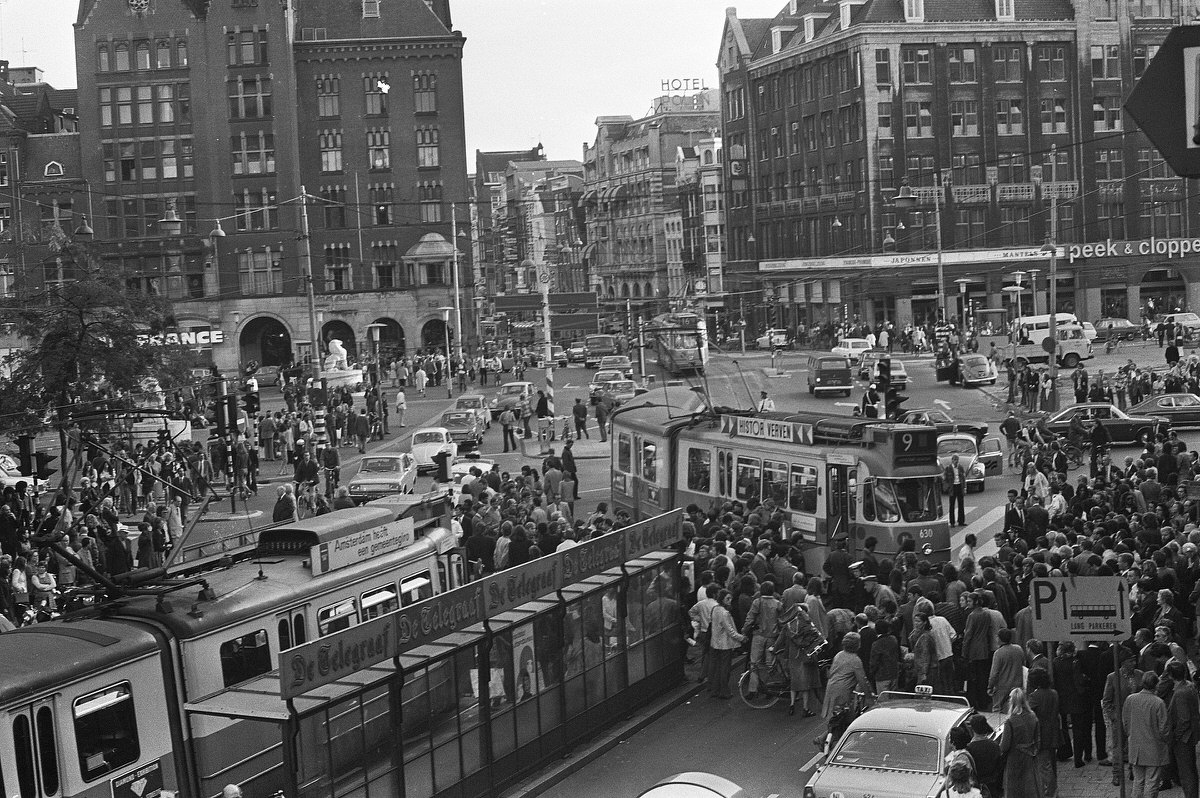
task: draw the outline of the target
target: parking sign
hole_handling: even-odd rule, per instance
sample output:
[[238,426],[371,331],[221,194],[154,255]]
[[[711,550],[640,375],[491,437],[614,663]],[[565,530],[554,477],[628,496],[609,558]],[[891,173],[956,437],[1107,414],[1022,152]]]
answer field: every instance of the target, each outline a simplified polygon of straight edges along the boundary
[[1033,611],[1033,632],[1038,639],[1057,641],[1071,640],[1078,641],[1103,640],[1131,636],[1131,624],[1127,585],[1120,576],[1105,577],[1094,576],[1090,577],[1053,577],[1032,579],[1030,600]]

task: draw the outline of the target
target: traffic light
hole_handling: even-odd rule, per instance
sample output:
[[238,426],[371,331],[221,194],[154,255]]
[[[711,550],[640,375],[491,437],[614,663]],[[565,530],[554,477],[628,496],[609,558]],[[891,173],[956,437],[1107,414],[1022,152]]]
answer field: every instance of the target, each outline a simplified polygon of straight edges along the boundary
[[53,474],[58,470],[47,467],[56,460],[57,456],[45,452],[39,451],[34,453],[36,464],[36,470],[34,474],[35,478],[45,481]]
[[250,391],[246,391],[242,397],[241,407],[249,416],[259,412],[260,406],[260,397],[258,392]]
[[894,387],[889,387],[886,394],[885,405],[885,413],[887,419],[895,419],[900,415],[902,404],[907,401],[909,397],[900,395],[898,388]]
[[19,474],[26,476],[32,476],[34,469],[33,455],[34,443],[34,436],[26,434],[19,436],[16,440],[19,452]]
[[880,391],[886,394],[890,387],[891,379],[891,367],[890,358],[884,357],[878,361],[878,372],[877,383]]

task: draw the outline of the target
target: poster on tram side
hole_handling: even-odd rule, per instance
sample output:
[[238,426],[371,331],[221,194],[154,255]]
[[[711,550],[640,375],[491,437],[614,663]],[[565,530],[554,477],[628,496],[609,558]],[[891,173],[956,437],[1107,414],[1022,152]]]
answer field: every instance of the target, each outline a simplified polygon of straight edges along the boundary
[[516,699],[518,703],[532,698],[538,694],[541,681],[538,674],[533,623],[525,623],[514,628],[512,635],[512,647],[514,667],[514,684],[516,691]]

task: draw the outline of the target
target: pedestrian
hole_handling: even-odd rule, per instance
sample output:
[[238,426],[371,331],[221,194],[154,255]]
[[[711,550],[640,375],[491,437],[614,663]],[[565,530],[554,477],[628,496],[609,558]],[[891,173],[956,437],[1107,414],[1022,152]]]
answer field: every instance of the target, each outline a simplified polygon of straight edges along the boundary
[[503,452],[517,451],[517,443],[514,429],[517,422],[516,415],[511,406],[505,408],[500,414],[499,419],[502,429]]
[[586,437],[590,438],[587,428],[587,407],[583,402],[582,398],[577,397],[572,408],[572,414],[574,422],[575,434],[577,438],[582,439]]
[[[717,600],[720,589],[716,584],[710,583],[704,587],[702,596],[689,611],[692,630],[692,643],[696,646],[701,665],[700,682],[708,681],[713,665],[713,656],[711,650],[711,625],[713,610],[718,604]],[[514,532],[512,547],[518,546],[518,534],[524,538],[524,526],[518,526]],[[525,560],[515,561],[510,548],[510,565],[516,565]]]
[[425,370],[422,366],[418,366],[415,371],[413,377],[414,385],[419,395],[424,397],[428,380],[428,376]]
[[1171,728],[1168,719],[1165,703],[1155,693],[1160,678],[1153,671],[1143,673],[1140,691],[1127,697],[1121,709],[1122,724],[1127,743],[1128,760],[1133,772],[1133,788],[1131,798],[1157,798],[1162,768],[1168,764],[1171,750],[1170,739]]
[[1039,719],[1030,704],[1023,689],[1014,687],[1008,698],[1009,715],[1004,721],[999,746],[1005,760],[1003,775],[1003,793],[1011,798],[1036,798],[1048,794],[1044,792],[1039,774],[1037,757],[1040,749]]
[[598,425],[600,442],[607,442],[607,428],[609,412],[607,404],[602,400],[596,400],[594,414]]
[[827,750],[828,746],[839,739],[854,716],[857,703],[854,692],[870,693],[870,689],[859,653],[861,638],[857,632],[848,632],[842,638],[841,649],[834,657],[830,666],[821,716],[827,721],[828,728],[822,748]]
[[[992,798],[999,798],[1003,788],[1004,756],[999,744],[993,737],[994,730],[984,715],[976,713],[969,718],[968,723],[972,736],[966,750],[970,753],[975,765],[976,777],[979,784]],[[1009,695],[1002,697],[1001,703],[1007,703]]]
[[759,590],[759,595],[753,599],[741,633],[751,640],[748,664],[750,675],[748,688],[751,697],[756,695],[759,688],[758,668],[752,667],[766,661],[767,650],[774,642],[778,632],[778,620],[783,604],[775,594],[774,584],[769,580],[763,582]]
[[776,407],[774,401],[771,399],[766,391],[760,391],[760,397],[757,409],[761,412],[775,411]]
[[1195,685],[1189,675],[1188,666],[1183,662],[1171,660],[1165,668],[1175,685],[1167,703],[1167,715],[1170,728],[1170,741],[1178,781],[1185,798],[1197,798],[1199,792],[1197,776],[1196,746],[1200,739],[1200,702]]
[[358,442],[358,449],[360,453],[365,453],[367,440],[370,434],[370,422],[368,417],[366,408],[360,408],[359,414],[354,417],[354,434]]
[[816,662],[811,654],[825,642],[825,638],[814,624],[807,608],[803,603],[794,604],[785,610],[781,601],[776,636],[770,651],[776,654],[785,653],[789,672],[789,690],[790,696],[789,715],[794,714],[797,696],[801,698],[804,717],[813,717],[820,702],[818,691],[821,685],[821,675]]
[[962,595],[963,608],[968,611],[961,650],[963,659],[967,662],[967,696],[972,707],[980,711],[987,711],[992,706],[986,691],[990,672],[991,646],[991,623],[988,615],[984,610],[980,597],[977,593],[971,592]]
[[1006,712],[1005,704],[1013,689],[1024,685],[1025,651],[1013,641],[1013,630],[1005,628],[998,631],[1001,645],[993,657],[989,680],[988,691],[992,698],[991,711],[996,712]]
[[956,504],[958,509],[957,520],[957,525],[965,527],[965,508],[966,470],[961,464],[958,454],[954,454],[943,470],[942,478],[943,488],[949,495],[949,526],[955,526],[955,510]]
[[402,386],[398,390],[395,404],[397,424],[401,428],[406,427],[405,420],[405,415],[407,408],[407,400],[405,390]]
[[1051,678],[1045,669],[1038,667],[1030,669],[1027,679],[1029,692],[1028,703],[1038,720],[1038,736],[1037,765],[1039,781],[1047,798],[1054,798],[1057,794],[1057,750],[1061,741],[1061,731],[1058,705],[1058,695],[1051,685]]

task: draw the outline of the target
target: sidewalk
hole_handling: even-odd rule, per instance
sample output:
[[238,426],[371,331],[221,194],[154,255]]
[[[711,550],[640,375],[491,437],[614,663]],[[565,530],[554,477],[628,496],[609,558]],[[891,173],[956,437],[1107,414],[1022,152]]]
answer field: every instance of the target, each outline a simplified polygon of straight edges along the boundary
[[[1112,766],[1100,767],[1094,761],[1081,768],[1075,768],[1072,761],[1058,763],[1058,798],[1116,798],[1120,793],[1120,788],[1112,785]],[[1177,787],[1159,794],[1170,796],[1180,794]],[[1126,786],[1126,794],[1131,794],[1131,786],[1127,781]]]

